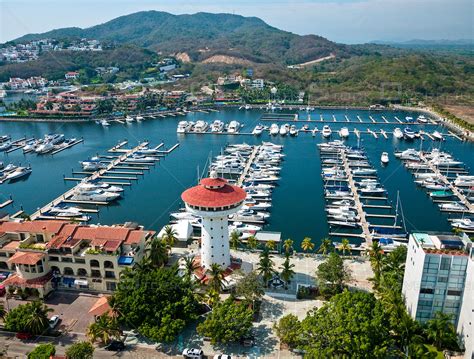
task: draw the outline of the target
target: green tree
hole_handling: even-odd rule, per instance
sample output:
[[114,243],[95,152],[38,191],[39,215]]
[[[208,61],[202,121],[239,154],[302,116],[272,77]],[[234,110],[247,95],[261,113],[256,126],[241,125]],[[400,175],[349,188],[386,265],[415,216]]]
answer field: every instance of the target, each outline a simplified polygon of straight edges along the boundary
[[5,319],[5,317],[7,313],[7,310],[6,312],[4,305],[2,304],[4,303],[0,304],[0,319],[3,319],[1,320]]
[[255,236],[251,235],[247,240],[247,246],[251,251],[255,250],[258,246],[258,242]]
[[453,349],[457,348],[457,336],[455,327],[452,321],[453,317],[449,315],[442,312],[436,312],[434,318],[427,321],[425,328],[425,332],[427,337],[433,344],[438,350]]
[[301,249],[306,252],[314,250],[315,245],[312,243],[312,239],[309,237],[305,237],[302,242],[301,245]]
[[316,271],[316,275],[318,280],[318,283],[321,293],[326,296],[332,296],[342,292],[346,284],[346,282],[350,280],[351,276],[350,270],[346,268],[342,259],[336,252],[332,252],[328,257],[325,262],[321,263],[318,267]]
[[85,342],[79,342],[75,343],[68,347],[66,351],[66,355],[68,359],[91,359],[93,358],[94,348],[92,344],[84,341]]
[[375,276],[374,280],[377,287],[379,282],[381,273],[382,273],[382,269],[384,257],[384,253],[382,248],[378,241],[374,240],[372,243],[368,252],[370,257],[370,262]]
[[280,268],[281,270],[280,276],[282,280],[283,280],[287,283],[290,283],[296,272],[292,269],[296,266],[295,265],[290,263],[290,259],[289,255],[285,255],[285,260]]
[[301,323],[300,343],[298,347],[306,350],[306,356],[313,358],[385,358],[390,357],[390,349],[392,345],[389,329],[388,320],[381,303],[377,301],[373,294],[364,292],[350,292],[346,290],[342,293],[334,296],[320,308],[309,312],[307,316]]
[[342,252],[343,256],[345,256],[346,252],[350,252],[351,250],[351,248],[349,240],[347,238],[343,238],[341,242],[341,244],[340,248]]
[[109,343],[111,339],[120,337],[120,331],[118,323],[115,317],[110,317],[107,313],[100,316],[92,323],[88,326],[86,334],[89,339],[93,342],[100,341],[105,345]]
[[242,242],[238,231],[232,231],[232,232],[229,239],[230,243],[230,247],[234,250],[237,250],[240,246]]
[[199,306],[193,290],[193,284],[179,276],[177,267],[170,268],[157,268],[146,271],[134,271],[130,277],[121,277],[114,295],[123,314],[118,321],[138,329],[139,332],[153,340],[161,342],[174,340],[186,325],[197,318]]
[[245,299],[249,303],[255,303],[253,302],[260,299],[264,294],[264,290],[263,285],[258,275],[255,271],[252,271],[242,277],[238,281],[236,285],[236,295]]
[[275,250],[277,245],[275,241],[271,240],[267,241],[265,245],[268,249],[269,251],[273,251]]
[[269,253],[268,249],[264,249],[260,255],[259,257],[258,270],[259,274],[262,276],[265,287],[269,286],[268,285],[268,281],[271,279],[275,272],[274,267],[274,263]]
[[56,350],[54,345],[50,343],[46,344],[40,344],[35,347],[35,349],[28,354],[28,359],[48,359],[56,353]]
[[151,265],[155,267],[162,267],[168,262],[169,258],[169,248],[166,242],[162,239],[157,237],[153,237],[148,243],[146,250],[147,256],[150,261]]
[[293,240],[289,239],[286,239],[283,244],[283,246],[285,253],[291,253],[293,250]]
[[193,256],[190,256],[184,257],[184,266],[185,276],[190,282],[193,277],[194,273],[199,267],[199,266],[195,261],[195,256],[191,255]]
[[[154,268],[151,261],[149,257],[145,257],[140,261],[135,263],[134,266],[134,270],[138,272],[148,272],[152,270]],[[128,275],[133,275],[133,273],[129,272],[125,274]]]
[[296,347],[301,334],[301,323],[295,315],[290,314],[280,318],[279,321],[274,323],[274,329],[281,343],[285,344],[292,348]]
[[162,238],[168,245],[168,246],[172,247],[177,240],[177,232],[172,226],[168,225],[164,227],[164,233],[162,237]]
[[208,284],[209,288],[219,293],[220,292],[225,288],[225,280],[226,282],[224,275],[225,271],[219,264],[215,263],[213,263],[207,272],[209,276],[209,280]]
[[212,312],[208,315],[205,321],[197,326],[197,331],[201,336],[211,337],[211,344],[237,342],[248,335],[252,326],[253,312],[246,303],[236,303],[233,298],[231,297],[214,307]]
[[18,332],[27,332],[36,335],[45,332],[49,327],[48,313],[52,311],[52,310],[38,301],[24,304],[10,310],[5,317],[5,328],[8,330]]
[[323,239],[319,248],[318,249],[318,253],[324,254],[323,255],[325,257],[332,248],[332,243],[329,238],[324,238],[326,239]]

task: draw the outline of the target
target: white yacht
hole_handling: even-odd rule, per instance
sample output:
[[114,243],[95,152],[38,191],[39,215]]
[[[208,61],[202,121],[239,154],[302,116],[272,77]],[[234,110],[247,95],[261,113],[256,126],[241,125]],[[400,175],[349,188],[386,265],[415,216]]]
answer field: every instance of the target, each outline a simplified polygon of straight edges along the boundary
[[367,168],[356,168],[352,170],[353,175],[369,175],[376,174],[376,170],[375,169]]
[[240,129],[240,123],[234,120],[230,122],[227,131],[229,133],[238,133]]
[[136,119],[137,122],[140,122],[145,118],[141,116],[137,116]]
[[7,142],[0,144],[0,151],[6,151],[12,147],[12,143],[8,141]]
[[432,134],[432,135],[435,140],[439,140],[440,141],[444,140],[444,138],[442,134],[438,131],[434,131]]
[[298,136],[298,132],[299,132],[296,127],[295,125],[291,125],[290,127],[290,131],[289,132],[291,136]]
[[327,125],[324,125],[322,132],[323,137],[328,138],[331,136],[332,132],[331,128]]
[[211,128],[211,132],[217,133],[222,132],[224,128],[224,124],[223,122],[219,120],[216,120],[212,123]]
[[279,130],[279,134],[282,136],[286,136],[288,133],[290,128],[289,124],[285,124],[281,126]]
[[439,205],[440,209],[448,211],[452,210],[453,211],[464,211],[467,209],[465,205],[461,203],[457,202],[451,202],[447,203],[440,203]]
[[194,132],[201,133],[206,132],[209,126],[208,123],[202,120],[198,120],[194,126]]
[[381,159],[381,163],[384,164],[388,164],[389,162],[389,156],[387,152],[382,152]]
[[101,182],[96,183],[86,182],[82,182],[76,186],[76,191],[78,192],[91,191],[99,189],[109,192],[123,192],[124,190],[121,186],[116,186]]
[[473,231],[474,229],[474,221],[468,218],[463,218],[465,219],[454,219],[451,224],[453,228],[460,228],[458,229]]
[[398,128],[395,128],[393,133],[394,137],[398,139],[402,139],[404,137],[403,133],[400,128],[396,127]]
[[30,173],[31,175],[32,169],[29,167],[17,167],[15,170],[7,174],[5,178],[4,177],[3,182],[12,182],[16,180],[29,175]]
[[273,123],[270,127],[270,135],[278,135],[279,131],[279,126],[275,123]]
[[85,171],[96,171],[100,169],[102,169],[106,167],[106,164],[100,161],[101,160],[97,157],[93,157],[90,159],[85,161],[81,161],[80,163]]
[[54,149],[54,145],[50,142],[46,142],[41,144],[37,147],[36,146],[35,152],[39,154],[44,154],[50,152]]
[[186,133],[188,130],[189,125],[187,121],[181,121],[178,123],[177,132],[178,133]]
[[106,127],[110,126],[110,124],[107,120],[103,119],[99,122],[102,126]]
[[427,123],[428,121],[428,120],[424,115],[420,115],[417,117],[417,121],[421,123]]
[[127,123],[131,123],[135,121],[134,120],[133,117],[127,116],[125,119],[125,120]]
[[117,199],[121,196],[120,193],[103,191],[102,189],[95,189],[97,190],[87,191],[80,191],[75,193],[72,198],[75,200],[82,201],[88,201],[109,202]]
[[341,138],[345,138],[349,137],[349,131],[347,127],[344,127],[339,130],[339,135]]
[[262,134],[264,127],[262,125],[258,124],[259,125],[256,125],[252,132],[252,134],[258,136]]

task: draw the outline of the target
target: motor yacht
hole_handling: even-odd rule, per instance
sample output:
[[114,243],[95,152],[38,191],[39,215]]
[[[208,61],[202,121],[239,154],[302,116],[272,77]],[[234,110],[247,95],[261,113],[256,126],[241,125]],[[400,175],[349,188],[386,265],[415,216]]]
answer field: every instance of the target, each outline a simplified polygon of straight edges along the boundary
[[444,136],[438,131],[434,131],[432,134],[433,138],[436,140],[442,141],[444,140]]
[[279,131],[280,130],[278,125],[274,123],[270,126],[270,135],[278,135]]
[[129,116],[128,115],[125,119],[125,120],[127,123],[131,123],[134,122],[134,118]]
[[108,202],[113,201],[117,199],[121,196],[120,193],[114,192],[107,192],[101,189],[95,189],[97,190],[87,191],[81,191],[75,192],[75,193],[72,198],[75,200],[82,201],[87,201]]
[[95,182],[97,183],[89,182],[81,182],[76,186],[76,190],[79,192],[88,191],[92,191],[97,189],[101,189],[108,192],[114,192],[119,193],[124,191],[123,187],[117,186],[102,182]]
[[224,122],[223,122],[219,120],[216,120],[212,123],[211,128],[211,132],[218,133],[223,131],[224,127]]
[[415,137],[415,133],[410,127],[406,127],[404,130],[404,138],[408,140],[413,140]]
[[323,137],[325,138],[329,138],[331,136],[332,132],[332,131],[328,125],[324,125],[322,132]]
[[428,120],[424,115],[420,115],[417,117],[417,121],[421,123],[427,123],[428,121]]
[[85,161],[81,161],[80,163],[85,171],[96,171],[100,169],[106,168],[106,163],[101,162],[99,158],[97,157],[93,157],[90,159]]
[[2,181],[5,182],[11,183],[24,177],[29,176],[32,172],[32,171],[31,167],[18,167],[12,171],[8,173]]
[[240,129],[240,123],[234,120],[230,122],[228,127],[227,130],[228,133],[238,133]]
[[136,116],[136,121],[138,122],[142,122],[140,121],[144,120],[144,117],[140,116]]
[[54,147],[53,143],[49,142],[45,142],[36,147],[35,152],[38,154],[45,154],[52,151],[54,148]]
[[282,136],[286,136],[288,133],[290,129],[290,128],[289,124],[285,124],[280,127],[279,134]]
[[447,211],[451,210],[456,211],[463,211],[467,210],[467,208],[464,204],[457,202],[451,202],[449,203],[440,203],[439,206],[441,210],[445,210]]
[[451,224],[453,228],[457,228],[463,230],[465,230],[474,231],[474,221],[468,218],[463,218],[465,219],[454,219],[451,223]]
[[208,123],[202,120],[198,120],[194,126],[194,132],[199,133],[201,133],[206,132],[209,126]]
[[290,132],[289,130],[290,136],[296,137],[294,136],[298,136],[298,132],[299,132],[296,127],[295,125],[291,125],[290,128]]
[[258,124],[259,125],[256,125],[252,132],[252,134],[258,136],[262,134],[264,127],[262,125]]
[[393,134],[396,139],[402,139],[404,137],[403,133],[400,128],[395,128]]
[[9,150],[12,146],[12,143],[8,141],[7,142],[0,144],[0,152]]
[[189,123],[186,121],[181,121],[178,123],[177,132],[178,133],[185,133],[187,132],[189,127]]
[[339,130],[339,136],[342,138],[348,138],[349,136],[349,131],[347,127],[344,127]]
[[381,159],[381,163],[384,164],[388,164],[389,162],[389,156],[387,152],[382,152]]
[[376,174],[377,171],[375,169],[369,168],[354,168],[356,169],[352,169],[352,173],[354,176],[361,175],[369,175]]

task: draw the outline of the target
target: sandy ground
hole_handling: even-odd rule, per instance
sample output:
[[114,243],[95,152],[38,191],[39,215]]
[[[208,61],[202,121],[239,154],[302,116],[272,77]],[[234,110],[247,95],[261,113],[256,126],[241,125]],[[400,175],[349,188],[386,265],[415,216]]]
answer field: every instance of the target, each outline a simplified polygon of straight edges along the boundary
[[456,116],[472,124],[474,124],[474,108],[473,106],[453,105],[443,105],[444,108]]

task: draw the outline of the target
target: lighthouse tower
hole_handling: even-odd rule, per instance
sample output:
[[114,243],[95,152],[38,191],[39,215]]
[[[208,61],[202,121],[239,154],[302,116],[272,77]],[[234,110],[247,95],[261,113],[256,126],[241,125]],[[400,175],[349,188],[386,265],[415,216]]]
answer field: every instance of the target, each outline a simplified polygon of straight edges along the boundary
[[216,263],[225,268],[230,265],[229,233],[228,232],[228,216],[238,211],[246,197],[246,192],[241,188],[237,186],[229,185],[226,180],[222,178],[218,178],[217,173],[212,171],[209,178],[202,179],[198,185],[187,190],[182,193],[181,198],[186,204],[187,210],[197,216],[202,217],[201,254],[201,265],[208,270],[212,264]]

